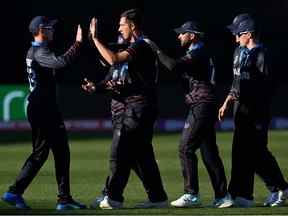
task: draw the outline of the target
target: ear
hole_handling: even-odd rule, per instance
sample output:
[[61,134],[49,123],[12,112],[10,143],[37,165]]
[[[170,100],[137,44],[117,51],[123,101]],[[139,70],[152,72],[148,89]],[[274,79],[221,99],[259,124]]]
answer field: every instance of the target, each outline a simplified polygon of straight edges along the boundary
[[39,28],[38,32],[38,36],[40,34],[44,34],[45,33],[43,29],[41,28]]
[[196,35],[193,33],[189,33],[190,39],[191,40],[193,40],[194,39]]
[[249,38],[252,38],[252,33],[250,32],[248,32],[247,35]]
[[131,30],[135,30],[136,27],[134,23],[132,22],[130,22],[130,26]]

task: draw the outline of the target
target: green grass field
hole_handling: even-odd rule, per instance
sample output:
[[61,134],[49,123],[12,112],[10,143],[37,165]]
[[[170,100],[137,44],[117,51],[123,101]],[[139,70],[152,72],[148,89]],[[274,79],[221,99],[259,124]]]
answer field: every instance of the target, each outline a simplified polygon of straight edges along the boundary
[[[93,214],[148,215],[173,215],[177,214],[190,215],[244,215],[248,214],[253,215],[264,215],[275,214],[288,215],[288,200],[285,207],[273,208],[263,208],[261,206],[268,193],[263,183],[256,176],[255,185],[255,199],[257,207],[248,209],[235,208],[225,209],[214,209],[210,207],[213,200],[213,194],[207,173],[200,158],[199,162],[200,192],[203,206],[199,208],[179,209],[172,208],[162,209],[132,209],[136,203],[146,200],[146,195],[138,178],[132,173],[125,191],[125,209],[117,210],[87,210],[68,212],[64,214]],[[78,200],[86,204],[90,204],[93,199],[100,194],[105,179],[108,173],[108,158],[110,147],[111,137],[93,138],[85,139],[81,139],[70,136],[71,150],[71,187],[73,196]],[[14,210],[0,200],[0,214],[60,214],[54,210],[56,201],[56,197],[57,191],[52,154],[50,154],[49,159],[43,167],[24,195],[27,203],[34,209],[26,212]],[[170,201],[175,199],[183,193],[183,180],[180,171],[180,165],[178,157],[178,145],[180,134],[156,134],[154,138],[154,148],[166,190]],[[9,185],[13,182],[21,167],[31,150],[31,146],[30,141],[20,142],[7,142],[2,140],[0,144],[1,163],[0,164],[0,194],[4,193]],[[277,160],[286,178],[288,178],[288,131],[275,131],[270,133],[270,148]],[[229,181],[231,164],[231,147],[232,133],[217,133],[217,140],[226,171],[227,176]]]

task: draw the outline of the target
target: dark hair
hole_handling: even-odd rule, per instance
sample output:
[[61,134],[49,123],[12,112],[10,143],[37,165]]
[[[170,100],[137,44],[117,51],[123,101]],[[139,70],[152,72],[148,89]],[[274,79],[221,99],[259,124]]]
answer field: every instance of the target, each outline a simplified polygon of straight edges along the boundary
[[142,17],[140,12],[139,9],[134,9],[136,8],[132,9],[126,11],[122,13],[120,17],[126,17],[129,21],[133,22],[135,26],[139,29],[143,28],[142,27]]

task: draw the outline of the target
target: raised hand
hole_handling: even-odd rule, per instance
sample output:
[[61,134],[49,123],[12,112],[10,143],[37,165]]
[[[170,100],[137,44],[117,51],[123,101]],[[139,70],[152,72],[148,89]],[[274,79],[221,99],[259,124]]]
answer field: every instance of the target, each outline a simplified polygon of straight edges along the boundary
[[96,38],[97,36],[97,20],[94,16],[94,19],[93,17],[90,23],[90,35],[93,37],[91,38]]
[[78,27],[76,37],[76,41],[78,42],[82,42],[83,38],[82,31],[82,29],[80,25],[78,25]]

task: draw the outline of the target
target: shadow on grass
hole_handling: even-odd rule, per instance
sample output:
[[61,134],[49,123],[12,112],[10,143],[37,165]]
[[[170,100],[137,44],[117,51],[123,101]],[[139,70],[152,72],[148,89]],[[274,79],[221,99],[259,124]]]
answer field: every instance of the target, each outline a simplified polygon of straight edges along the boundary
[[[22,142],[31,142],[32,138],[31,137],[31,132],[29,131],[27,132],[0,132],[0,145],[10,144]],[[68,132],[69,141],[70,140],[84,140],[101,139],[105,138],[110,139],[112,139],[112,131],[100,132],[94,131],[96,132]],[[159,136],[163,135],[167,136],[171,135],[172,136],[180,133],[171,133],[173,132],[165,133],[155,132],[155,135],[159,135]]]
[[287,215],[288,210],[288,206],[273,208],[267,208],[259,206],[252,208],[237,208],[217,209],[209,207],[186,208],[182,208],[178,209],[174,208],[156,209],[144,209],[126,208],[115,210],[88,209],[80,210],[73,210],[57,211],[53,209],[42,209],[26,210],[4,209],[0,205],[0,215],[53,215],[167,215],[227,215]]

